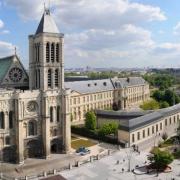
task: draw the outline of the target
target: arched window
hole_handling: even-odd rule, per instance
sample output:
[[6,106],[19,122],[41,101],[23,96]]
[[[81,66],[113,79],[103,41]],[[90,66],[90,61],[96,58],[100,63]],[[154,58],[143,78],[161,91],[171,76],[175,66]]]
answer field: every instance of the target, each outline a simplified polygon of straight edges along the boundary
[[9,113],[9,128],[12,129],[13,127],[13,112],[11,110]]
[[4,113],[2,111],[0,114],[0,129],[4,129],[5,127],[4,117]]
[[37,48],[37,44],[35,44],[35,59],[37,63],[37,52],[38,54],[37,50],[38,52]]
[[54,56],[55,50],[55,46],[52,42],[51,49],[51,62],[54,62],[55,57]]
[[38,43],[37,49],[38,47],[37,52],[38,50],[37,57],[38,55],[37,60],[39,63],[40,59],[40,43]]
[[38,74],[36,69],[35,71],[35,81],[36,79],[35,85],[37,89],[38,86]]
[[55,71],[55,87],[58,87],[59,85],[59,70],[57,68]]
[[46,45],[46,62],[49,63],[50,61],[50,46],[48,42]]
[[53,107],[50,107],[50,122],[53,122]]
[[56,62],[59,62],[59,44],[56,44]]
[[50,68],[48,71],[48,87],[51,88],[52,82],[52,72]]
[[57,122],[60,122],[60,106],[57,106]]
[[37,125],[35,121],[30,121],[28,124],[28,136],[33,136],[37,134]]

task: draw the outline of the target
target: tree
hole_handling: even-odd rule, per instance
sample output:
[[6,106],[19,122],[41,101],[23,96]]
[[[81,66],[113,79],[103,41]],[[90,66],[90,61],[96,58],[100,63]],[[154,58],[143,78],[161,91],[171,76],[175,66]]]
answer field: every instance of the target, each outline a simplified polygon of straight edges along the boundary
[[162,170],[166,168],[167,166],[168,165],[173,162],[174,158],[172,154],[167,151],[161,151],[158,147],[153,153],[153,155],[149,157],[148,157],[152,164],[157,170],[158,173],[160,169],[161,170]]
[[118,129],[118,124],[113,122],[105,124],[99,129],[99,134],[100,136],[104,136],[112,134],[116,134]]
[[164,101],[160,102],[160,108],[165,108],[169,107],[169,106],[168,102]]
[[155,100],[159,102],[163,100],[164,98],[164,91],[157,90],[155,91],[154,92],[152,96]]
[[90,130],[95,130],[96,128],[96,116],[94,112],[87,112],[85,116],[85,127]]
[[144,110],[152,110],[159,109],[159,103],[155,100],[151,100],[144,102],[140,107]]

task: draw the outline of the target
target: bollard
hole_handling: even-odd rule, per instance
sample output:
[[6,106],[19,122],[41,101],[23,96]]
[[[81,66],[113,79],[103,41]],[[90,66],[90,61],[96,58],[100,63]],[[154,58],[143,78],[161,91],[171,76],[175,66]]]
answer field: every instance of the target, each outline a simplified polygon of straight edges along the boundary
[[55,174],[56,176],[57,171],[55,168],[53,171],[54,176]]
[[90,162],[92,163],[94,159],[93,156],[90,156]]
[[76,163],[76,167],[80,167],[80,162],[78,160]]
[[0,173],[0,177],[2,180],[3,176],[3,173]]
[[44,177],[47,177],[47,172],[45,172],[43,173]]
[[100,160],[100,157],[98,153],[97,158],[97,160]]
[[70,162],[69,164],[69,170],[73,169],[72,168],[72,164]]

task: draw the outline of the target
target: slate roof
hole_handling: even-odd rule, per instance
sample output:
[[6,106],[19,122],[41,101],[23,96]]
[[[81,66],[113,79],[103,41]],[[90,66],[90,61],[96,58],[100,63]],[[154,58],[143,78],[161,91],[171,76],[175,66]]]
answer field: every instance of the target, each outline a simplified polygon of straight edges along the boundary
[[82,81],[66,82],[65,83],[65,88],[67,88],[83,94],[90,93],[102,92],[105,91],[114,90],[114,87],[111,81],[111,79],[105,79],[103,80],[94,80]]
[[49,10],[47,9],[46,9],[42,17],[36,32],[36,35],[42,33],[57,33],[58,35],[59,31],[54,20],[51,15]]
[[15,56],[14,54],[13,56],[11,56],[3,58],[0,59],[0,82],[3,80],[9,69],[12,63]]
[[[143,115],[139,117],[130,119],[122,120],[120,120],[120,124],[121,129],[128,131],[132,131],[134,130],[142,127],[153,123],[157,121],[157,122],[161,120],[162,119],[175,114],[179,112],[180,112],[180,104],[178,104],[169,108],[161,109],[157,111]],[[110,114],[106,116],[107,120],[109,118],[118,119],[117,116],[117,112],[114,112],[112,111],[108,113]],[[121,115],[122,114],[118,114],[119,118],[120,119]],[[112,117],[114,116],[115,118]]]
[[126,87],[135,86],[147,84],[147,82],[141,77],[129,77],[127,78],[113,78],[112,81],[113,83],[116,88],[122,88]]

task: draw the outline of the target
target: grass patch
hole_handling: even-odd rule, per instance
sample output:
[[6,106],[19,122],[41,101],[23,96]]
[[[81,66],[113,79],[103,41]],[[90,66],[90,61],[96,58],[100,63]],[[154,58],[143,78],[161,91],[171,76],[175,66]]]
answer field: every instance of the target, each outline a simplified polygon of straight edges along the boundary
[[76,140],[80,138],[73,136],[72,137],[71,135],[71,140]]
[[77,149],[82,146],[85,147],[90,147],[95,145],[97,144],[93,142],[90,140],[78,139],[75,141],[71,142],[71,146],[73,149]]

